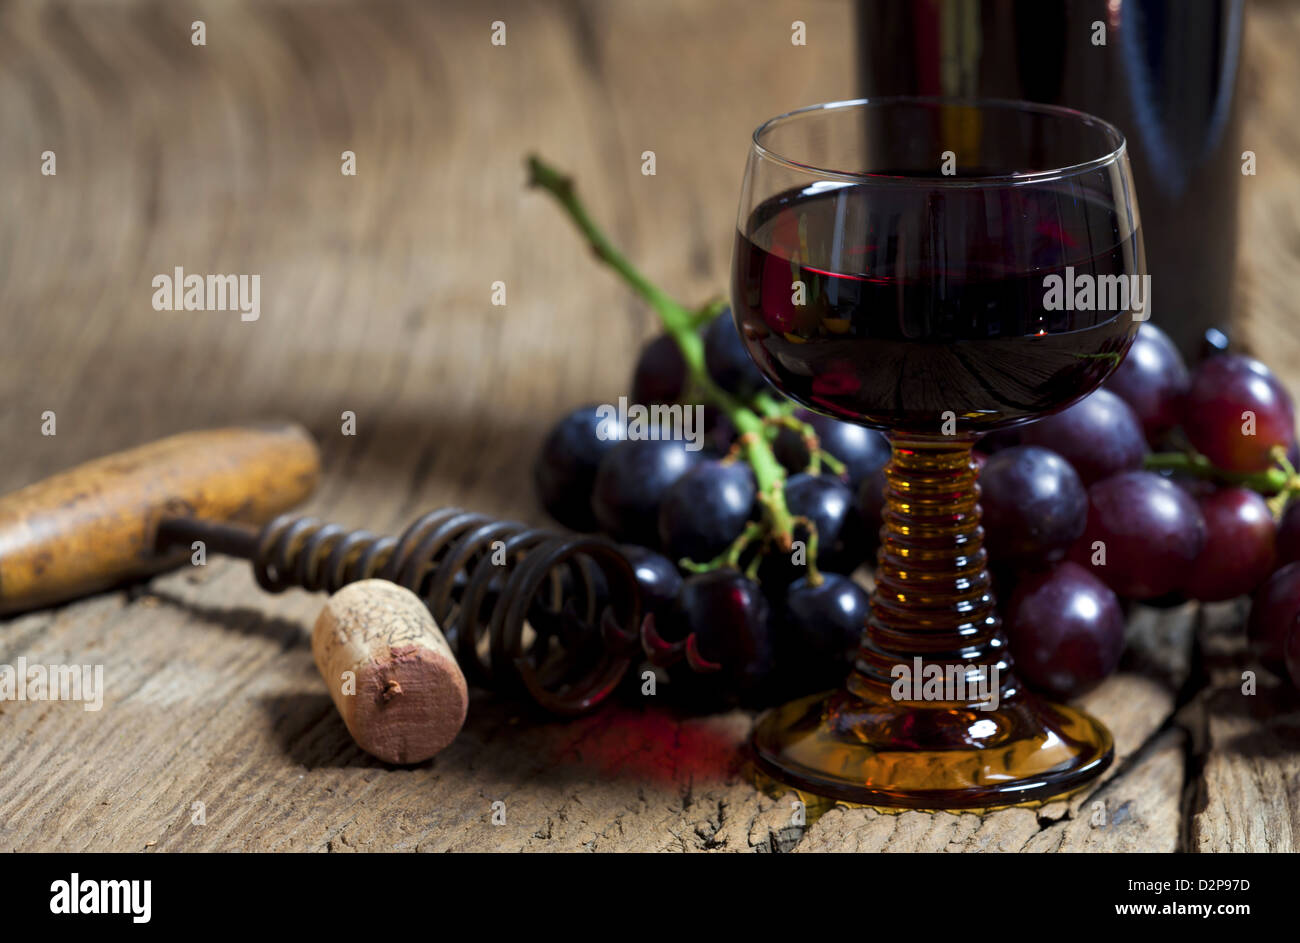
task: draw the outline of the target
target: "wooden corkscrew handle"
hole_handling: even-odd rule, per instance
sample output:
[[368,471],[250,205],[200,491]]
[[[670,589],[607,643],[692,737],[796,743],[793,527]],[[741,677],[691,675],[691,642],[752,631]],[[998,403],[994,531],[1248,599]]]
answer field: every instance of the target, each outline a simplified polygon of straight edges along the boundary
[[181,516],[260,525],[304,500],[314,490],[321,467],[316,443],[301,426],[286,421],[184,433],[91,461],[0,498],[0,614],[19,612],[85,595],[173,567],[190,552],[185,546],[163,556],[154,550],[159,520]]
[[[197,540],[207,551],[250,559],[259,586],[272,593],[293,587],[335,593],[349,584],[377,578],[405,587],[426,605],[470,683],[525,695],[550,712],[571,715],[593,709],[614,690],[640,652],[641,604],[634,570],[615,545],[599,537],[556,533],[453,508],[442,508],[418,517],[399,536],[385,537],[283,512],[311,494],[319,474],[319,454],[308,433],[294,424],[230,428],[182,434],[90,462],[0,498],[0,615],[51,605],[154,574],[187,561]],[[398,752],[413,757],[428,747],[412,741]]]

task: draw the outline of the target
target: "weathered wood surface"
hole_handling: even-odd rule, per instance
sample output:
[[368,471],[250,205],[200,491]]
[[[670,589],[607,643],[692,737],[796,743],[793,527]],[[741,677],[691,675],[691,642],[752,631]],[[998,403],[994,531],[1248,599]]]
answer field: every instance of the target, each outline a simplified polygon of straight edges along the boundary
[[1300,846],[1300,718],[1295,691],[1288,680],[1249,657],[1238,628],[1243,614],[1239,606],[1207,606],[1198,634],[1206,680],[1190,706],[1199,767],[1189,809],[1189,851],[1295,852]]
[[[624,393],[636,344],[653,329],[647,311],[592,262],[549,203],[523,190],[522,155],[535,149],[576,174],[595,211],[650,275],[691,301],[722,292],[747,134],[762,119],[790,107],[849,95],[853,83],[848,4],[738,0],[710,3],[429,4],[17,3],[0,5],[0,436],[0,489],[13,489],[81,460],[181,430],[282,415],[303,422],[322,443],[325,479],[309,509],[347,524],[391,531],[422,509],[452,503],[539,522],[526,471],[547,423],[568,406]],[[1094,792],[1041,808],[977,816],[834,809],[806,829],[792,824],[790,802],[761,796],[746,781],[736,749],[753,721],[744,711],[697,719],[620,706],[571,723],[541,722],[516,705],[475,694],[465,732],[445,754],[416,769],[387,768],[353,746],[313,666],[307,632],[324,600],[301,593],[259,594],[245,565],[222,560],[136,588],[0,622],[0,662],[103,663],[107,695],[99,713],[68,703],[0,703],[0,849],[83,850],[1073,850],[1294,848],[1300,819],[1297,700],[1270,682],[1252,701],[1232,694],[1241,674],[1231,626],[1192,644],[1193,610],[1139,614],[1126,671],[1086,699],[1116,734],[1120,761]],[[1295,118],[1300,7],[1256,2],[1248,29],[1246,146],[1258,152],[1260,175],[1245,182],[1242,335],[1299,391],[1300,149]],[[261,273],[261,316],[152,310],[150,279],[179,265],[191,271]],[[487,42],[493,18],[509,24],[506,48]],[[190,21],[205,19],[209,45],[190,46]],[[793,19],[807,22],[808,47],[789,44]],[[357,153],[358,176],[339,175],[342,150]],[[57,152],[57,177],[38,174],[45,149]],[[656,150],[658,175],[641,176],[641,153]],[[340,435],[342,411],[356,412],[358,436]],[[508,305],[489,304],[495,280],[507,283]],[[43,411],[57,413],[57,436],[41,436]]]

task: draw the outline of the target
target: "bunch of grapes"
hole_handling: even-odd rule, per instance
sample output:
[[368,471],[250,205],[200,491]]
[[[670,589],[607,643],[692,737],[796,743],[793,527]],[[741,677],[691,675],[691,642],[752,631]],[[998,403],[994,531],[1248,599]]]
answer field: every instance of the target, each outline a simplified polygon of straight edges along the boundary
[[[643,347],[631,377],[629,403],[704,408],[703,447],[644,427],[631,436],[603,406],[582,406],[562,418],[548,434],[533,470],[540,500],[559,523],[576,530],[603,532],[619,543],[638,576],[653,644],[683,643],[689,656],[669,673],[670,688],[694,699],[736,695],[760,701],[823,689],[843,679],[869,613],[869,596],[850,575],[872,555],[880,531],[888,443],[879,433],[800,410],[771,397],[725,306],[685,309],[643,277],[591,221],[568,180],[534,158],[529,164],[532,183],[555,197],[603,260],[652,306],[666,330]],[[1299,489],[1293,405],[1280,383],[1261,362],[1222,352],[1190,371],[1166,334],[1144,323],[1127,356],[1105,386],[1057,415],[979,441],[974,457],[980,472],[986,543],[1017,671],[1032,686],[1067,699],[1090,689],[1117,668],[1124,646],[1125,601],[1222,600],[1255,593],[1249,629],[1265,658],[1300,678],[1300,503],[1286,504]]]
[[1165,605],[1188,599],[1210,602],[1254,595],[1249,631],[1264,659],[1279,668],[1290,650],[1289,673],[1300,686],[1300,504],[1287,504],[1300,485],[1295,472],[1295,419],[1290,396],[1265,364],[1240,354],[1218,352],[1190,371],[1170,339],[1154,324],[1143,323],[1129,353],[1104,387],[1062,412],[1027,425],[1016,433],[991,436],[977,444],[987,549],[1002,594],[1007,633],[1018,671],[1031,685],[1068,697],[1086,690],[1115,669],[1123,649],[1123,599]]
[[533,469],[540,501],[558,522],[578,531],[600,531],[617,541],[636,572],[649,618],[647,645],[682,643],[689,656],[668,671],[671,688],[694,699],[739,695],[754,702],[822,689],[843,680],[870,610],[868,593],[849,576],[871,552],[876,527],[863,527],[873,516],[858,500],[889,459],[889,445],[879,433],[795,409],[792,403],[777,400],[745,349],[730,311],[717,301],[694,311],[682,306],[642,276],[591,221],[568,180],[534,158],[529,163],[531,182],[556,198],[602,260],[651,305],[665,330],[644,346],[632,372],[627,401],[635,407],[671,406],[704,412],[703,437],[682,438],[680,429],[622,427],[611,404],[582,406],[562,418],[549,432]]
[[[739,435],[725,413],[706,403],[703,439],[692,442],[646,433],[633,437],[611,417],[609,407],[590,405],[573,410],[550,430],[533,469],[540,500],[557,521],[576,530],[599,530],[618,542],[634,569],[657,636],[669,643],[690,638],[707,669],[698,677],[686,667],[669,675],[672,689],[694,698],[710,693],[763,699],[825,688],[843,679],[868,614],[868,594],[849,576],[870,553],[871,543],[857,496],[888,462],[889,444],[878,432],[764,401],[766,383],[745,351],[729,309],[717,307],[698,326],[708,380],[763,419],[759,434],[777,464],[776,481],[792,525],[788,547],[764,525],[764,507],[754,466],[745,459]],[[633,372],[629,402],[645,405],[681,404],[694,409],[697,386],[675,340],[665,333],[644,345]]]

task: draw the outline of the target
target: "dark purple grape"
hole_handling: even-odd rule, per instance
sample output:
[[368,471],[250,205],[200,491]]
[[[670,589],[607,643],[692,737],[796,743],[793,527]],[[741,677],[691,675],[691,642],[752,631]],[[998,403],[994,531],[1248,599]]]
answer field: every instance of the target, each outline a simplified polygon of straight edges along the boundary
[[1107,381],[1105,387],[1125,400],[1135,412],[1149,441],[1153,441],[1162,434],[1180,424],[1186,397],[1190,384],[1190,374],[1178,349],[1163,331],[1150,322],[1144,322],[1124,360]]
[[799,686],[807,690],[821,684],[831,685],[842,681],[853,660],[870,612],[870,595],[849,577],[833,573],[825,573],[821,585],[814,586],[806,577],[796,580],[786,589],[782,609],[782,658],[797,676]]
[[1159,473],[1178,486],[1198,501],[1214,493],[1217,489],[1217,485],[1213,481],[1190,474],[1168,470],[1163,470]]
[[687,371],[685,361],[677,344],[671,336],[664,334],[650,341],[643,346],[637,361],[632,384],[631,402],[644,405],[675,402],[680,399],[686,385]]
[[670,487],[684,474],[701,461],[700,452],[688,451],[682,441],[663,439],[635,439],[618,443],[602,460],[597,471],[591,499],[594,516],[602,529],[618,541],[652,547],[657,546],[659,505]]
[[1225,487],[1198,499],[1198,505],[1206,522],[1206,542],[1187,575],[1184,589],[1189,597],[1202,601],[1221,601],[1252,593],[1265,581],[1274,568],[1276,525],[1267,503],[1257,492],[1241,487]]
[[[851,490],[856,491],[863,480],[883,468],[892,455],[887,438],[880,433],[852,423],[844,422],[802,409],[795,412],[795,418],[812,426],[820,441],[821,448],[844,464],[847,482]],[[788,427],[779,431],[773,444],[773,450],[778,460],[792,474],[802,472],[809,466],[810,455],[801,435]]]
[[667,492],[659,508],[658,527],[661,544],[673,561],[685,558],[702,563],[712,559],[728,547],[739,535],[752,515],[756,491],[754,477],[748,465],[743,463],[706,460],[697,465],[675,482]]
[[[815,525],[818,539],[817,566],[829,571],[845,573],[851,572],[865,559],[867,551],[852,493],[846,484],[833,476],[802,473],[791,477],[785,485],[786,504],[792,515],[809,519]],[[809,534],[806,527],[797,524],[794,532],[797,539],[807,541]]]
[[885,471],[881,469],[863,481],[857,492],[857,503],[863,538],[869,548],[873,548],[879,544],[879,533],[883,525],[883,512],[885,505],[884,491],[886,484]]
[[1247,625],[1247,633],[1263,660],[1272,667],[1280,667],[1285,659],[1285,650],[1288,639],[1300,619],[1300,561],[1286,565],[1275,571],[1259,590],[1253,600]]
[[1219,468],[1233,472],[1253,472],[1268,469],[1273,463],[1272,450],[1278,446],[1287,451],[1295,441],[1295,418],[1290,396],[1270,370],[1257,360],[1237,354],[1223,354],[1204,361],[1194,372],[1184,411],[1184,429],[1193,446]]
[[809,414],[807,420],[818,434],[822,449],[844,463],[850,489],[855,491],[862,481],[884,467],[891,458],[891,449],[888,440],[879,432],[851,423],[843,422],[817,414]]
[[772,444],[773,454],[790,475],[797,474],[806,470],[809,464],[810,456],[802,435],[794,429],[787,427],[780,427],[777,432]]
[[1023,443],[1041,446],[1057,453],[1073,466],[1083,483],[1087,485],[1120,472],[1140,468],[1148,448],[1138,417],[1125,401],[1107,389],[1098,389],[1073,406],[1024,427],[1022,437]]
[[1083,532],[1088,516],[1088,494],[1074,468],[1058,454],[1041,446],[1023,445],[1003,449],[987,459],[980,474],[982,517],[985,530],[985,544],[991,559],[999,563],[1016,564],[1041,564],[1062,557],[1071,545]]
[[1012,599],[1006,629],[1016,673],[1029,684],[1062,698],[1073,698],[1089,690],[1116,670],[1123,651],[1125,618],[1115,592],[1082,567],[1070,561],[1060,561],[1046,571],[1024,574]]
[[631,544],[623,544],[618,548],[633,568],[642,597],[643,607],[646,612],[655,614],[657,618],[670,613],[683,583],[682,578],[676,566],[666,557],[647,548]]
[[730,308],[725,308],[709,325],[704,334],[706,368],[714,381],[727,392],[746,399],[768,386],[766,381],[748,353],[741,339]]
[[591,508],[591,498],[599,463],[623,438],[622,430],[615,418],[602,416],[598,411],[604,408],[592,405],[573,410],[551,429],[534,464],[534,483],[543,506],[560,523],[574,530],[587,531],[596,529],[597,524]]
[[1187,572],[1206,543],[1206,523],[1194,499],[1171,481],[1148,471],[1128,471],[1100,481],[1089,488],[1089,512],[1084,534],[1071,548],[1069,556],[1126,598],[1147,599],[1162,596],[1181,587]]
[[704,405],[704,452],[714,457],[723,457],[729,453],[737,437],[737,431],[725,412],[715,406]]
[[1021,444],[1021,429],[1009,429],[994,432],[984,436],[976,442],[974,448],[978,451],[990,456],[1004,449]]
[[725,686],[738,690],[754,688],[769,676],[775,664],[775,640],[769,605],[758,584],[735,571],[723,569],[692,576],[686,579],[678,596],[678,613],[685,632],[694,633],[700,655],[708,661],[722,666],[719,674],[702,676],[711,684],[715,678]]
[[1280,566],[1293,562],[1300,561],[1300,501],[1292,500],[1287,505],[1278,524],[1275,543],[1276,557],[1275,566]]

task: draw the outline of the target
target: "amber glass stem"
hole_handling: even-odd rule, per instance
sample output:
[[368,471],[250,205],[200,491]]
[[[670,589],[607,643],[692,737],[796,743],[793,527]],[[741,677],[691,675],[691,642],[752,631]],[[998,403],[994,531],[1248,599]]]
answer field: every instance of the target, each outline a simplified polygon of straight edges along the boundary
[[857,671],[875,680],[889,683],[891,667],[921,657],[925,663],[969,664],[981,672],[995,665],[1005,685],[1009,666],[987,565],[980,520],[979,491],[969,440],[891,438],[892,459],[886,469],[885,500],[871,621],[865,631]]
[[767,714],[754,729],[753,744],[759,770],[780,782],[843,801],[895,807],[942,809],[986,808],[1041,800],[1080,788],[1106,768],[1114,757],[1110,732],[1083,711],[1033,697],[1015,682],[1002,634],[983,545],[978,486],[969,440],[894,438],[886,478],[884,516],[871,614],[847,688],[795,700]]

